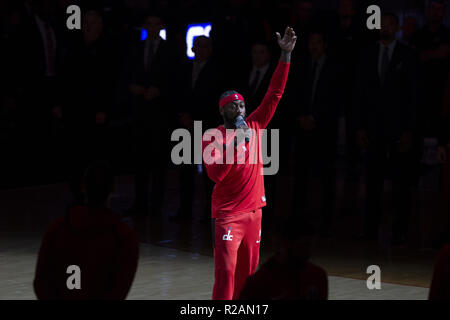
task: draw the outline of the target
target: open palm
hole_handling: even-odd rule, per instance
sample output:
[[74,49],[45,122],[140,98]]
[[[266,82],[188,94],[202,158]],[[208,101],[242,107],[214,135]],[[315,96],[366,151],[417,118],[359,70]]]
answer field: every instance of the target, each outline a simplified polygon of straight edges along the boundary
[[295,46],[297,38],[293,29],[294,28],[287,27],[284,35],[282,39],[280,33],[276,32],[277,40],[277,41],[281,49],[282,50],[286,52],[292,52]]

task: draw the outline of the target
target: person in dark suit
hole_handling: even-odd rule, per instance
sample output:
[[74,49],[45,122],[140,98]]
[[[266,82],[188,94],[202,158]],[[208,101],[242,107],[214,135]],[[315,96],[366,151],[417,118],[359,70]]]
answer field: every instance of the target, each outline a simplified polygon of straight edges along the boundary
[[415,34],[411,40],[412,46],[418,50],[423,74],[422,73],[423,91],[418,110],[418,114],[420,134],[425,138],[437,138],[442,104],[442,93],[445,88],[447,77],[447,71],[446,64],[450,56],[450,29],[444,25],[444,21],[446,10],[446,5],[444,0],[431,0],[427,9],[427,24]]
[[413,43],[412,45],[413,38],[416,33],[418,29],[418,23],[417,18],[411,15],[410,16],[406,16],[404,17],[402,27],[401,26],[402,31],[402,35],[401,42],[405,45],[412,47]]
[[256,13],[259,10],[254,10],[250,2],[242,1],[226,0],[215,6],[212,17],[212,23],[211,36],[215,56],[219,64],[223,66],[225,71],[227,71],[224,75],[226,84],[232,84],[235,77],[235,71],[245,67],[247,55],[250,50],[252,37],[263,38],[267,38],[267,21],[262,14],[255,18]]
[[[216,62],[212,56],[213,52],[212,46],[210,38],[203,36],[197,36],[194,41],[192,50],[195,54],[194,59],[184,64],[181,68],[178,78],[177,85],[179,94],[177,96],[176,102],[178,113],[179,124],[184,128],[190,131],[193,137],[194,121],[201,121],[203,132],[211,128],[216,128],[220,120],[215,107],[222,88],[220,75],[221,71]],[[180,208],[176,219],[189,219],[192,215],[192,205],[194,198],[194,177],[198,167],[196,164],[182,164],[180,167]],[[207,199],[211,196],[214,185],[203,170],[202,173],[204,187]],[[211,209],[209,202],[204,209],[204,217],[209,218]]]
[[439,144],[437,152],[437,156],[438,160],[443,166],[443,173],[444,189],[447,194],[450,190],[450,169],[449,164],[450,158],[447,156],[450,155],[450,63],[449,61],[448,70],[448,78],[445,91],[444,92],[443,107],[441,120],[439,134]]
[[[54,8],[48,0],[25,1],[23,13],[23,24],[15,34],[12,43],[14,55],[11,64],[15,74],[19,103],[19,116],[24,138],[21,147],[27,151],[21,156],[28,159],[32,157],[34,161],[25,163],[22,173],[41,180],[50,178],[55,163],[49,163],[59,150],[52,149],[51,140],[59,137],[53,129],[58,128],[62,117],[57,77],[58,73],[58,58],[60,50],[60,43],[54,28]],[[26,171],[31,168],[30,172]]]
[[317,172],[321,182],[321,196],[322,210],[321,233],[328,235],[331,231],[334,209],[336,182],[335,163],[337,148],[337,126],[340,107],[339,73],[338,64],[327,53],[327,40],[325,34],[320,31],[312,31],[309,36],[308,45],[309,57],[302,61],[293,78],[296,79],[297,87],[290,89],[297,92],[291,107],[295,109],[296,120],[300,128],[296,136],[295,149],[295,171],[294,210],[303,218],[307,207],[307,192],[310,178]]
[[[294,0],[291,9],[289,13],[290,17],[290,24],[301,34],[309,34],[314,27],[316,23],[317,18],[315,2],[310,0]],[[307,53],[308,49],[308,45],[307,41],[304,36],[303,39],[300,39],[298,49],[296,56],[300,57]]]
[[220,120],[215,109],[211,108],[211,104],[217,104],[217,100],[223,86],[222,81],[220,77],[223,71],[219,67],[213,55],[211,39],[205,36],[199,36],[195,38],[192,49],[195,54],[194,59],[182,65],[178,78],[178,83],[181,93],[178,97],[177,102],[177,109],[179,113],[180,119],[186,125],[184,117],[189,116],[193,120],[202,120],[202,126],[204,130],[215,127]]
[[[87,164],[96,159],[107,159],[108,147],[108,120],[111,110],[114,85],[114,75],[111,67],[114,63],[111,45],[103,31],[103,18],[97,10],[88,10],[83,16],[82,34],[70,48],[65,58],[66,62],[62,72],[62,78],[64,85],[65,95],[73,97],[67,100],[63,106],[63,118],[68,132],[70,149],[69,154],[71,171],[72,187],[78,186],[83,171]],[[74,194],[80,195],[80,190],[73,189]],[[72,92],[78,93],[72,96]]]
[[268,88],[270,81],[270,76],[273,72],[274,68],[271,62],[271,49],[269,43],[262,41],[258,41],[253,44],[251,48],[251,65],[246,69],[246,73],[244,77],[241,78],[246,82],[239,84],[240,91],[245,93],[247,100],[247,106],[250,113],[257,108],[261,102]]
[[405,241],[411,202],[411,194],[410,190],[414,171],[414,135],[416,128],[417,90],[417,60],[413,51],[395,39],[399,28],[398,19],[395,14],[385,14],[382,18],[379,42],[369,47],[363,52],[358,71],[354,111],[358,145],[366,150],[367,161],[366,168],[366,205],[367,215],[365,231],[369,241],[377,238],[382,216],[381,202],[386,171],[390,171],[392,175],[393,191],[396,213],[393,228],[393,242],[401,244]]
[[345,131],[345,151],[347,166],[347,177],[353,180],[360,179],[357,170],[360,159],[359,149],[354,138],[355,134],[354,128],[348,124],[352,111],[352,105],[353,93],[357,64],[361,49],[365,47],[378,39],[378,34],[369,29],[365,26],[366,22],[365,11],[363,18],[355,0],[338,0],[338,6],[337,13],[334,19],[331,19],[329,42],[329,52],[340,64],[345,72],[341,73],[340,77],[342,85],[342,112],[346,122]]
[[150,14],[145,17],[143,27],[147,32],[147,38],[133,46],[128,61],[128,88],[132,103],[132,135],[133,153],[135,164],[135,203],[130,209],[130,213],[144,215],[148,214],[149,177],[152,172],[151,214],[158,217],[161,213],[164,194],[165,176],[169,159],[170,121],[173,111],[169,108],[168,101],[170,87],[170,80],[172,76],[172,53],[167,43],[158,35],[164,27],[163,20],[159,15]]

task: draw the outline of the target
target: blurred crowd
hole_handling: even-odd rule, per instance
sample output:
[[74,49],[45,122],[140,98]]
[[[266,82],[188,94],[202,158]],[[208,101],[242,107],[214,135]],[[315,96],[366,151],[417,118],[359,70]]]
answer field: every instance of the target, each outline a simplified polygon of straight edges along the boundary
[[[171,167],[171,132],[179,126],[193,131],[193,121],[201,120],[203,129],[214,128],[222,123],[218,110],[218,98],[224,91],[232,89],[242,93],[246,100],[247,116],[255,109],[263,98],[279,56],[274,34],[291,25],[299,36],[285,95],[269,127],[280,129],[280,175],[295,177],[291,214],[302,216],[308,206],[309,183],[313,177],[320,182],[321,232],[326,235],[332,234],[336,197],[337,161],[344,158],[348,178],[358,175],[356,168],[361,164],[365,169],[366,204],[367,217],[364,238],[373,239],[377,237],[382,215],[383,180],[391,178],[395,210],[393,242],[404,243],[412,204],[412,192],[427,166],[443,165],[442,189],[449,188],[447,160],[448,155],[450,95],[450,30],[444,25],[446,1],[434,0],[420,3],[411,14],[382,12],[381,30],[368,30],[366,9],[360,2],[349,0],[331,1],[326,10],[307,0],[263,1],[152,1],[140,0],[108,1],[27,0],[2,2],[1,55],[2,75],[0,121],[1,161],[2,186],[71,180],[76,195],[82,170],[94,160],[109,159],[117,173],[135,174],[136,194],[130,214],[162,215],[167,170]],[[176,166],[180,173],[180,219],[192,216],[195,174],[202,172],[197,165]],[[187,26],[195,22],[212,22],[211,35],[196,37],[193,43],[194,60],[187,59],[185,35]],[[68,30],[66,7],[78,3],[82,14],[81,30]],[[267,176],[266,189],[269,202],[275,203],[277,189],[276,176]],[[213,185],[203,171],[205,191],[209,200]],[[273,215],[274,206],[268,205],[267,216]],[[159,35],[164,28],[167,41]],[[154,187],[149,192],[149,176]],[[211,211],[206,204],[205,218]]]

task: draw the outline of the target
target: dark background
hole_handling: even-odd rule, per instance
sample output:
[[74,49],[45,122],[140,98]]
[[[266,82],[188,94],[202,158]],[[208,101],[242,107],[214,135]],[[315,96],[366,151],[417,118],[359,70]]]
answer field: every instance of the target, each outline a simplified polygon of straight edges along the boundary
[[[172,130],[184,125],[178,114],[186,113],[196,120],[204,120],[214,128],[222,122],[217,113],[218,97],[224,90],[235,89],[246,93],[251,62],[251,49],[254,42],[267,43],[271,51],[272,68],[280,55],[273,33],[282,33],[287,25],[294,27],[299,39],[293,56],[290,80],[284,97],[271,126],[281,130],[281,175],[294,177],[298,181],[305,180],[302,172],[293,172],[291,167],[308,169],[314,157],[303,163],[298,151],[314,155],[315,146],[320,145],[320,159],[329,159],[319,164],[331,174],[322,178],[325,186],[335,183],[335,174],[354,180],[363,175],[366,162],[379,163],[377,155],[357,147],[356,132],[360,125],[355,107],[359,111],[358,94],[370,89],[370,78],[360,82],[359,74],[368,75],[369,64],[365,64],[366,50],[377,44],[379,32],[367,30],[365,9],[372,4],[380,5],[383,13],[392,12],[398,16],[400,27],[406,26],[406,16],[411,18],[410,38],[400,31],[396,37],[405,47],[406,74],[414,69],[413,79],[401,74],[401,79],[415,80],[416,89],[404,88],[394,81],[383,101],[366,101],[372,111],[390,102],[393,106],[383,118],[394,130],[403,131],[401,121],[415,105],[417,118],[409,129],[413,132],[412,153],[395,165],[401,167],[407,162],[411,170],[403,174],[411,179],[399,189],[418,188],[424,176],[431,179],[430,185],[439,193],[444,190],[440,164],[424,160],[423,155],[434,151],[424,148],[424,138],[434,138],[444,145],[446,124],[441,121],[448,71],[448,55],[428,64],[423,58],[423,53],[449,44],[449,31],[443,26],[438,39],[430,39],[420,30],[426,30],[428,1],[353,1],[354,12],[349,30],[341,29],[338,7],[349,1],[312,1],[310,14],[300,10],[302,1],[59,1],[40,0],[36,1],[2,1],[1,50],[1,88],[0,139],[1,143],[0,186],[4,188],[19,187],[65,181],[72,181],[75,193],[82,170],[93,160],[108,159],[117,174],[140,173],[155,170],[164,176],[166,168],[181,169],[182,181],[190,181],[193,168],[177,167],[171,164],[169,138]],[[306,76],[309,61],[308,40],[311,33],[318,33],[327,38],[327,54],[333,62],[333,69],[328,74],[328,85],[319,96],[323,100],[324,116],[334,114],[319,141],[304,141],[297,120],[302,114],[302,90],[311,82]],[[189,67],[184,40],[187,23],[212,22],[212,67],[205,83],[214,84],[191,91],[183,80]],[[150,14],[163,18],[168,40],[150,72],[142,72],[140,64],[142,44],[139,39],[142,23]],[[92,43],[85,43],[85,30],[67,30],[65,9],[72,4],[79,4],[83,15],[93,9],[102,17],[103,31]],[[42,35],[34,15],[40,16],[49,24],[54,36],[53,72],[49,75]],[[160,94],[154,101],[131,95],[129,87],[132,83],[158,87]],[[247,114],[256,107],[262,96],[249,98]],[[392,176],[392,169],[378,168],[378,174]],[[334,190],[323,191],[326,199],[333,199]],[[416,93],[407,104],[392,102],[410,98],[411,93]],[[383,123],[373,125],[376,132],[384,128]],[[304,193],[301,182],[295,192]],[[448,26],[450,17],[448,13],[443,20]],[[150,158],[159,160],[151,163]]]

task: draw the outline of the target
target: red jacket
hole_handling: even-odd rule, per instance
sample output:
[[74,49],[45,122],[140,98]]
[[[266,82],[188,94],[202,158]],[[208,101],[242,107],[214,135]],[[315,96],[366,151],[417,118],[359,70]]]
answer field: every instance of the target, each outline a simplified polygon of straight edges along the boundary
[[[92,209],[82,206],[77,206],[70,209],[68,215],[55,221],[46,232],[41,245],[36,268],[34,283],[34,289],[38,299],[125,299],[133,281],[137,267],[139,244],[135,231],[125,223],[121,221],[119,216],[106,209]],[[81,277],[81,289],[68,290],[66,282],[73,273],[67,273],[67,268],[71,265],[79,266]]]
[[[266,128],[274,113],[284,91],[289,71],[290,63],[285,63],[280,61],[272,77],[269,88],[260,106],[245,119],[249,128],[255,130],[256,135],[251,138],[250,142],[234,147],[234,161],[231,165],[226,163],[227,155],[234,146],[233,142],[236,133],[226,136],[226,129],[222,126],[217,128],[222,135],[217,137],[207,131],[203,138],[202,148],[204,163],[208,176],[216,183],[212,196],[212,217],[215,218],[249,212],[260,208],[266,205],[264,185],[261,145],[262,129]],[[211,159],[221,159],[223,163],[211,163]],[[228,144],[228,148],[221,148]],[[243,161],[238,163],[237,158]]]
[[429,300],[446,299],[450,299],[450,244],[448,244],[439,251],[436,261],[431,284],[429,294]]

